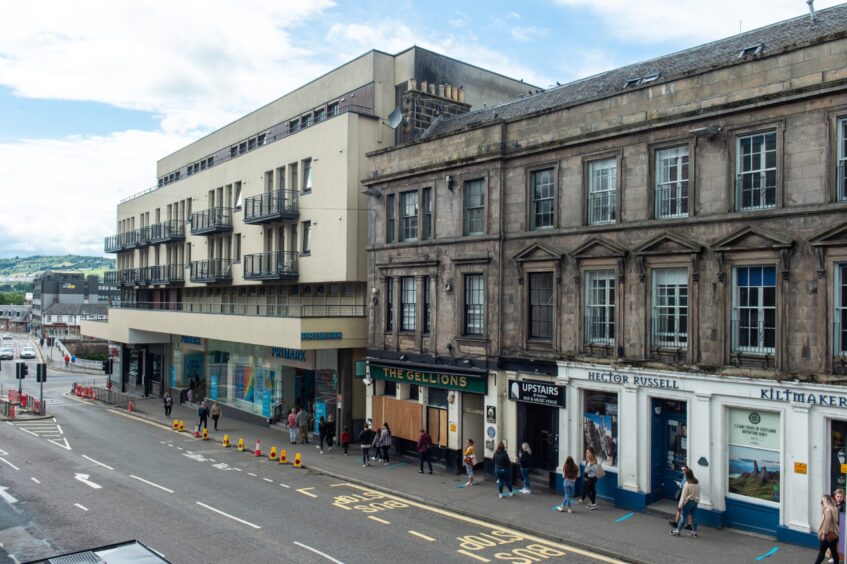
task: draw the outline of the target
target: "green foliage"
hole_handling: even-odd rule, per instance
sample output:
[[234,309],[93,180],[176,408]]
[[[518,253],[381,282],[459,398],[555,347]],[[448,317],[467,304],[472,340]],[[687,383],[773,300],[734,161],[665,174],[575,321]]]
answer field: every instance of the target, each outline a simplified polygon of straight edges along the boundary
[[0,292],[0,305],[23,305],[25,297],[23,293],[17,292]]
[[63,271],[81,271],[93,274],[100,274],[106,270],[113,270],[115,266],[114,258],[72,255],[64,256],[43,256],[0,258],[0,276],[9,277],[15,276],[26,277],[31,277],[38,273],[46,270]]

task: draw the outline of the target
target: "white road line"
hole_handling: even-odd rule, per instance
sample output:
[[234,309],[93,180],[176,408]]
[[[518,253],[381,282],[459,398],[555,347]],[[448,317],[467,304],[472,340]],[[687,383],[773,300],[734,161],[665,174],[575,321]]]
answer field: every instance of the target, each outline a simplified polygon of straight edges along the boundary
[[80,455],[84,458],[96,464],[109,470],[114,470],[114,468],[91,458],[86,455]]
[[38,478],[33,477],[29,478],[34,482],[38,484],[42,483],[37,479]]
[[11,426],[14,426],[12,422],[8,421],[6,421],[7,424]]
[[8,456],[9,453],[1,449],[0,450],[0,455],[7,456]]
[[14,470],[19,471],[20,469],[16,466],[10,462],[4,459],[5,458],[0,458],[0,461],[6,464],[14,469]]
[[58,424],[56,424],[56,427],[59,433],[62,434],[63,434],[63,432],[61,426]]
[[67,450],[72,450],[67,440],[67,438],[63,438],[61,439],[62,443],[59,442],[55,439],[47,439],[49,443],[50,442],[58,446]]
[[205,504],[201,502],[197,501],[196,504],[236,521],[252,527],[256,529],[260,529],[263,528],[259,526],[239,518],[228,514],[222,511]]
[[41,436],[36,433],[25,428],[19,428],[24,432],[26,432],[34,436],[38,437]]
[[78,503],[75,503],[74,505],[79,508],[86,512],[89,511],[86,507]]
[[280,484],[278,485],[287,489],[290,489],[291,486],[290,486],[282,483],[278,483]]
[[242,469],[235,467],[236,468],[232,468],[237,471],[242,472]]
[[74,478],[94,489],[101,489],[102,486],[89,480],[89,474],[76,473]]
[[174,491],[172,490],[144,479],[134,475],[130,475],[130,477],[154,487],[158,488],[169,493],[174,493]]
[[336,564],[343,564],[343,562],[332,557],[327,554],[309,546],[296,541],[294,541],[294,544],[321,556],[330,561]]
[[268,478],[263,478],[264,481],[271,483],[274,481]]
[[255,474],[256,473],[248,472],[248,475],[254,477],[258,476]]
[[178,450],[182,451],[185,450],[181,447],[177,447]]

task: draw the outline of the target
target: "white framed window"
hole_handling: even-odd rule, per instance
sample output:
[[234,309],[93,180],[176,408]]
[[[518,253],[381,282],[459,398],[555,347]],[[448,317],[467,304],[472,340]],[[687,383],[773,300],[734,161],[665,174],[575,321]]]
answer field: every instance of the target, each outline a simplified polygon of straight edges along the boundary
[[617,163],[615,158],[592,161],[588,164],[588,225],[615,223],[616,219],[617,195]]
[[302,192],[312,192],[312,159],[305,159],[303,162],[303,185]]
[[426,240],[432,238],[432,190],[430,187],[422,188],[422,197],[423,219],[421,239]]
[[686,268],[654,269],[652,275],[653,286],[652,291],[652,346],[662,348],[685,348],[688,344],[688,276]]
[[615,279],[614,270],[602,270],[600,271],[589,271],[585,273],[585,312],[584,335],[586,344],[615,345],[615,310],[616,302]]
[[837,199],[841,201],[847,200],[847,117],[838,120],[837,125],[837,169],[836,173],[837,179]]
[[386,243],[393,243],[394,241],[396,227],[395,216],[395,194],[389,194],[386,198]]
[[834,356],[847,357],[847,263],[836,264],[835,273],[834,296],[834,325],[833,329],[834,341]]
[[535,230],[538,229],[550,228],[554,226],[555,208],[555,172],[553,168],[530,172],[531,220],[531,229]]
[[687,217],[689,213],[689,150],[688,145],[672,148],[656,150],[655,193],[655,215],[656,219]]
[[777,135],[775,130],[761,133],[737,137],[736,150],[736,187],[737,211],[745,211],[772,208],[776,206],[777,179]]
[[528,337],[534,339],[551,340],[553,335],[553,274],[549,272],[529,273],[529,313],[528,326],[529,330]]
[[418,195],[417,191],[409,191],[400,194],[400,241],[415,241],[418,237]]
[[484,188],[484,181],[480,179],[469,181],[464,183],[464,227],[463,231],[464,235],[477,235],[484,234],[485,225],[484,222],[485,197]]
[[401,278],[401,331],[414,331],[416,323],[416,281],[415,277],[410,276]]
[[484,327],[485,291],[484,290],[484,278],[482,274],[466,274],[464,278],[464,335],[482,335]]
[[740,266],[734,268],[733,283],[732,348],[733,352],[744,352],[764,354],[774,354],[776,339],[776,270],[774,266]]
[[303,254],[310,254],[311,250],[312,236],[312,225],[311,221],[304,221],[303,224],[302,250]]

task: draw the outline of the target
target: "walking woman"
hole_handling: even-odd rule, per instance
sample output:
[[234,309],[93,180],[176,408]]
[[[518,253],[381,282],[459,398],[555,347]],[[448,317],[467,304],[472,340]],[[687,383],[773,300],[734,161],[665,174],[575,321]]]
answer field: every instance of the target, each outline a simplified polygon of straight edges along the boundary
[[685,483],[679,501],[680,517],[678,522],[676,528],[671,530],[671,534],[678,537],[689,516],[691,517],[691,523],[692,529],[687,536],[697,537],[697,528],[696,511],[700,498],[700,484],[689,467],[684,468]]
[[590,501],[588,509],[593,510],[597,508],[596,497],[596,487],[598,476],[598,464],[593,447],[589,447],[585,453],[585,462],[583,470],[583,477],[584,481],[583,492],[580,502],[584,504],[587,495]]
[[385,422],[379,436],[379,446],[383,463],[385,465],[389,464],[389,450],[392,444],[392,436],[389,424]]
[[837,506],[830,495],[823,495],[821,502],[821,517],[818,532],[818,538],[820,542],[819,551],[814,564],[821,564],[826,557],[827,548],[833,556],[837,558],[838,552],[838,517]]
[[566,509],[568,513],[572,513],[572,499],[575,495],[575,484],[579,473],[579,469],[572,457],[568,456],[563,466],[563,482],[564,496],[561,504],[557,508],[558,512],[562,512]]
[[214,426],[214,430],[217,431],[218,429],[218,422],[221,415],[221,408],[220,404],[215,400],[212,406],[211,405],[210,413],[213,420]]
[[324,417],[322,415],[319,419],[318,429],[319,431],[319,445],[316,447],[319,448],[321,454],[324,454],[324,444],[327,440],[327,424]]
[[513,493],[511,481],[511,461],[502,440],[498,445],[493,457],[494,458],[495,472],[498,484],[499,499],[504,497],[503,491],[504,485],[508,490],[508,495],[505,497],[511,497]]
[[465,484],[465,486],[472,486],[474,483],[474,466],[476,462],[474,443],[473,439],[468,438],[465,445],[463,461],[466,469],[468,480]]
[[532,451],[530,446],[527,442],[523,442],[521,446],[521,450],[519,454],[519,466],[523,484],[520,493],[525,494],[531,494],[529,479],[529,475],[532,467]]

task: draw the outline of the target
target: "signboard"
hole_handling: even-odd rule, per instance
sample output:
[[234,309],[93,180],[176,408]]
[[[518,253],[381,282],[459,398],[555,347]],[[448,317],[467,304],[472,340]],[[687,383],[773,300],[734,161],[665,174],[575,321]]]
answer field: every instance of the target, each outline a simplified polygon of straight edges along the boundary
[[487,379],[485,376],[476,376],[461,374],[455,374],[400,368],[378,366],[371,364],[370,369],[371,378],[378,380],[383,380],[434,387],[481,394],[486,394]]
[[270,417],[271,413],[271,391],[268,389],[264,389],[262,393],[262,415],[265,417]]
[[210,375],[210,397],[213,401],[218,399],[218,382],[219,380],[218,375]]
[[366,362],[364,359],[355,361],[355,377],[357,378],[364,379],[366,375]]
[[306,362],[306,354],[303,350],[280,347],[271,347],[271,355],[276,358],[287,360],[292,360],[302,362]]
[[730,428],[729,443],[755,448],[762,448],[776,451],[780,450],[779,437],[779,413],[740,409],[731,409],[730,414]]
[[509,400],[525,402],[563,408],[565,407],[566,387],[546,382],[527,380],[509,380]]
[[319,433],[319,423],[322,416],[326,421],[326,404],[322,401],[316,401],[315,404],[314,422],[314,426],[313,433]]
[[343,340],[343,332],[301,332],[301,340],[304,341],[327,340]]
[[798,474],[807,474],[807,463],[795,462],[794,465],[794,472]]

